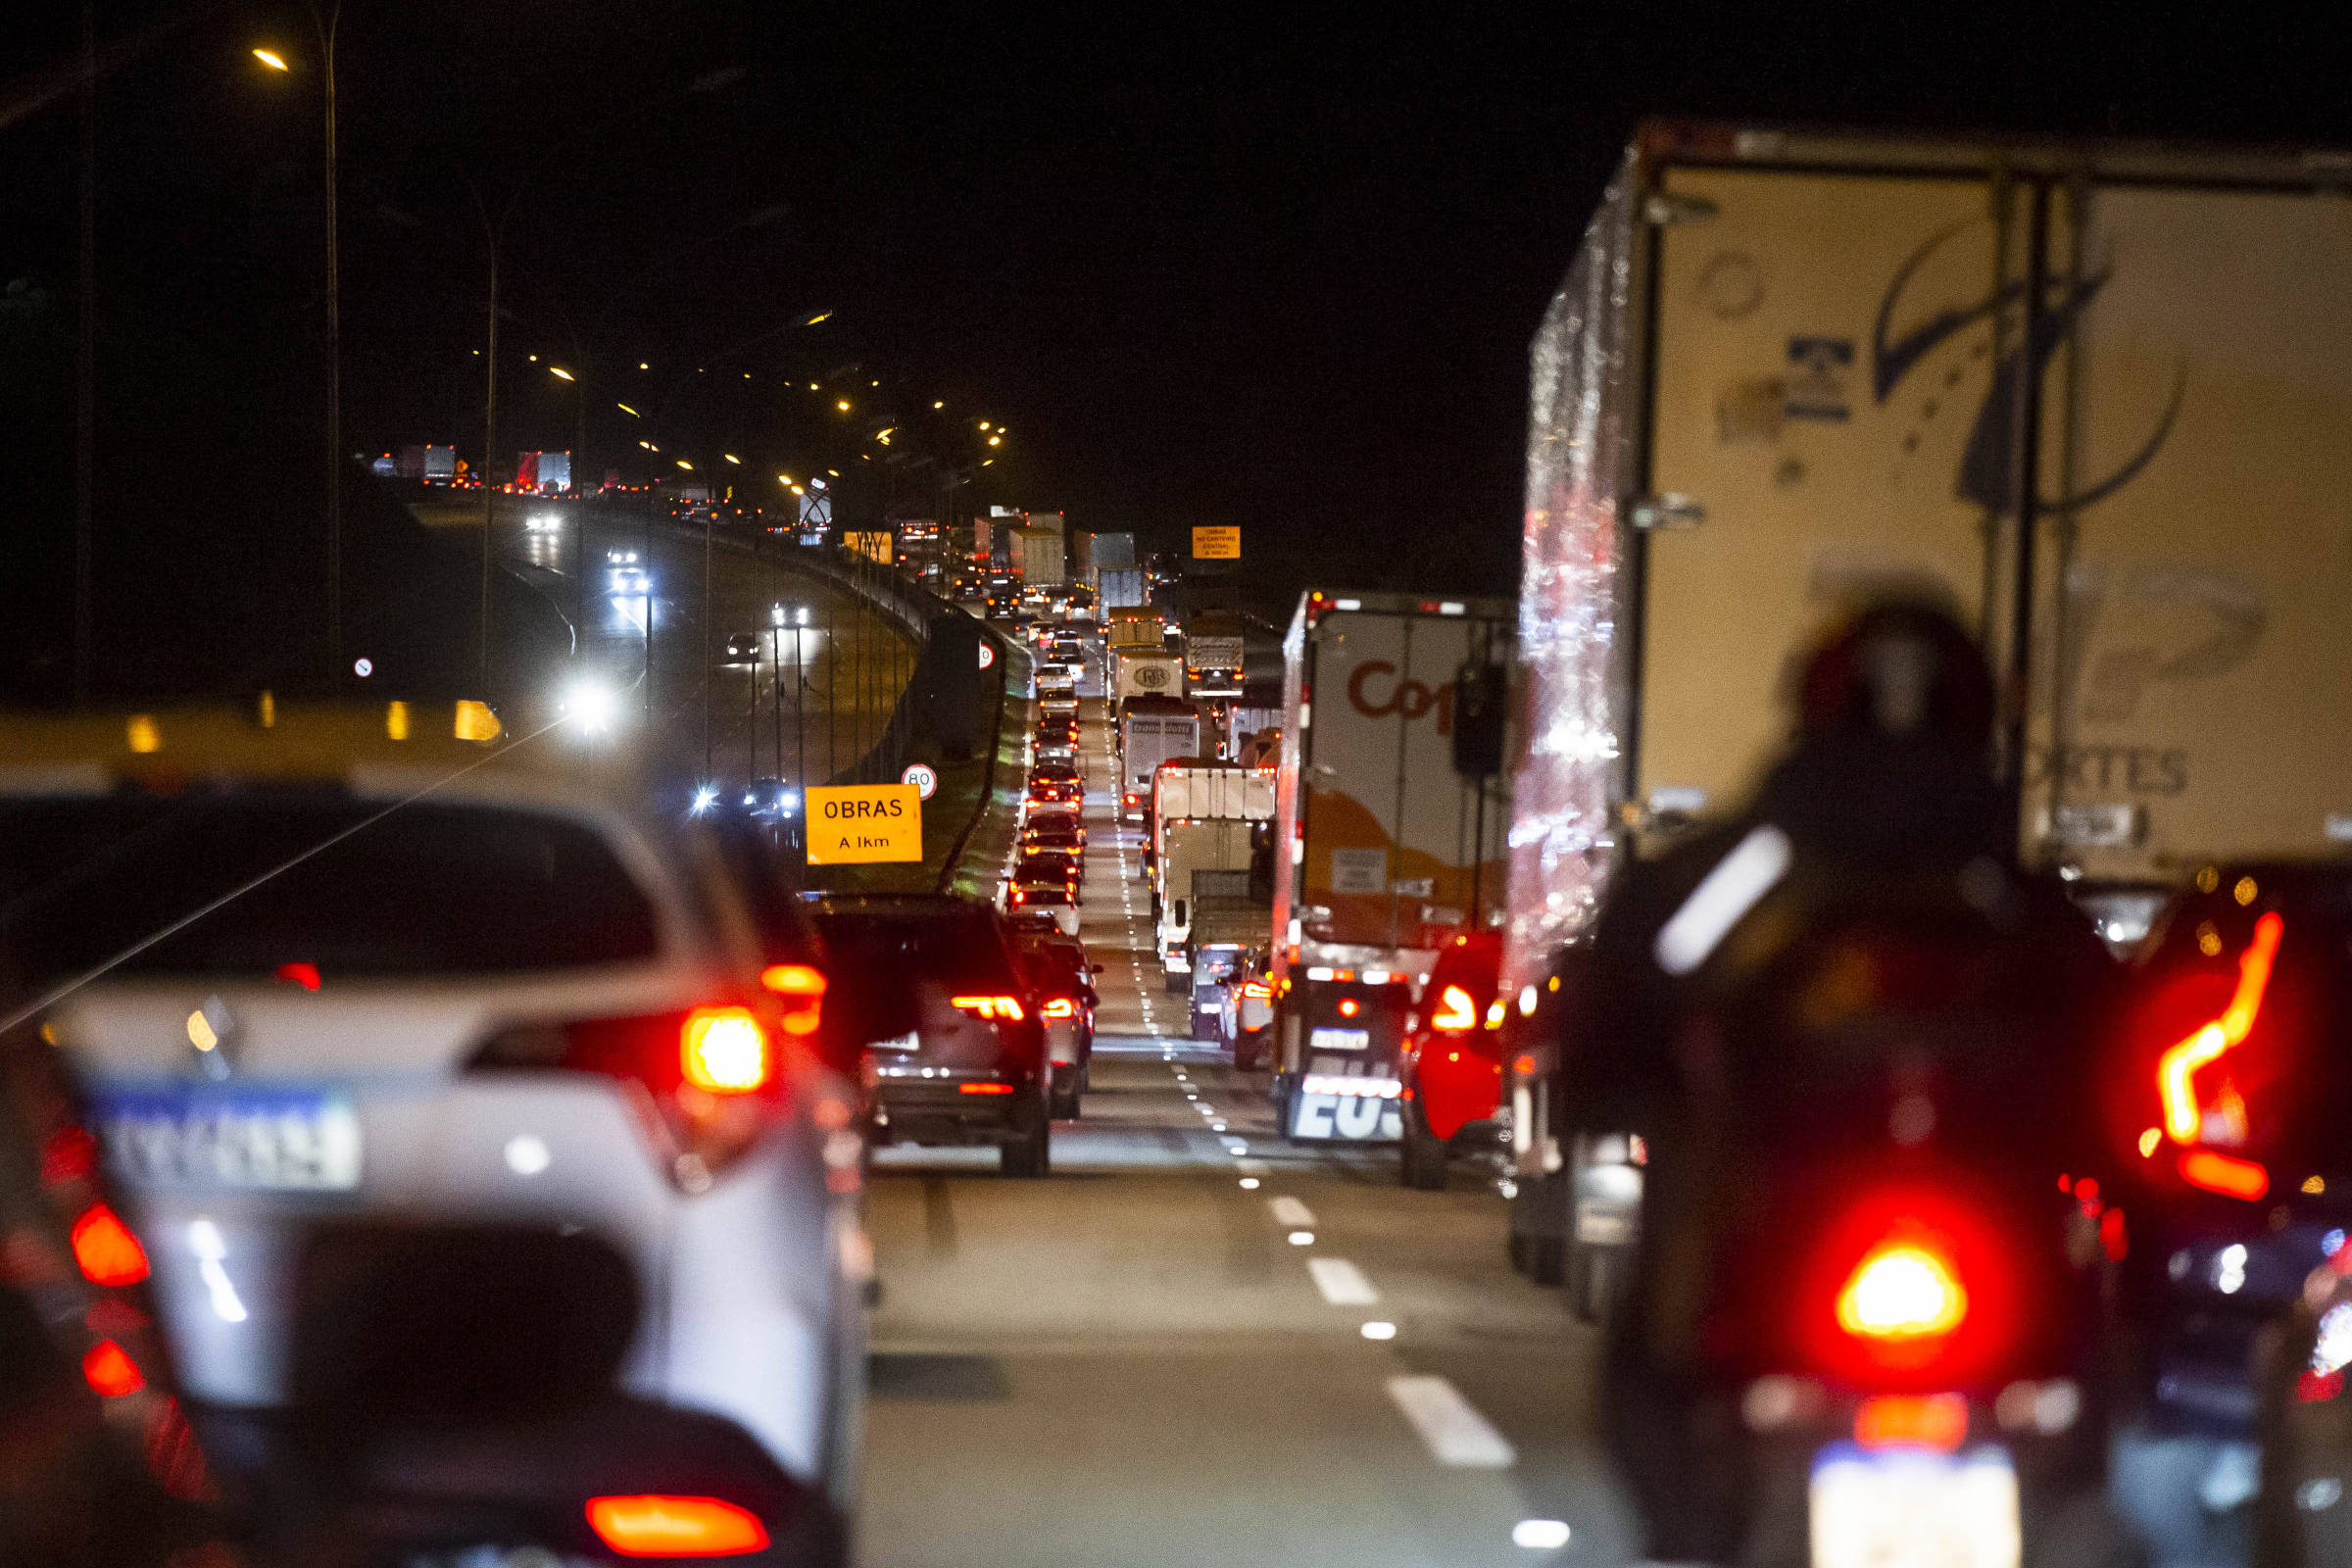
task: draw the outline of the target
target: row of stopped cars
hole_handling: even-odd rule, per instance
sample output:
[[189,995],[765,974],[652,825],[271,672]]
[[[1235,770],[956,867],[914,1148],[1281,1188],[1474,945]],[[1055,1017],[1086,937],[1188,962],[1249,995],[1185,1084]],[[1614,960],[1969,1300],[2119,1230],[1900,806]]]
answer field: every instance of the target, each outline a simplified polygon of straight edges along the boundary
[[[817,1563],[847,1561],[859,1455],[871,1256],[860,1214],[869,1148],[885,1141],[996,1146],[1008,1176],[1048,1174],[1052,1118],[1082,1090],[1092,981],[1076,946],[983,904],[944,897],[806,895],[769,823],[740,811],[649,808],[610,753],[583,768],[587,737],[562,726],[517,743],[477,708],[414,704],[9,718],[0,796],[0,1187],[9,1229],[0,1298],[0,1421],[8,1434],[73,1430],[83,1401],[145,1457],[160,1531],[226,1534],[256,1561],[454,1563],[533,1546],[568,1561],[685,1557]],[[0,1559],[72,1561],[38,1547],[61,1496],[0,1479]]]

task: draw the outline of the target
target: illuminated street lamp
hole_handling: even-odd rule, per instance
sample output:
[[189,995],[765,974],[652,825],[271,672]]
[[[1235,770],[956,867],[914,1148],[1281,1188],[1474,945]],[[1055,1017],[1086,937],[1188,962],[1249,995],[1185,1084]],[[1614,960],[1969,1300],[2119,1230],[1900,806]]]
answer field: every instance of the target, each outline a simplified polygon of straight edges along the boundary
[[[323,97],[326,354],[326,551],[329,677],[339,685],[343,664],[341,654],[341,514],[340,495],[342,468],[339,393],[339,241],[335,58],[340,0],[330,0],[323,11],[314,2],[312,13],[318,39]],[[262,67],[291,75],[290,62],[282,52],[258,45],[250,52]]]
[[575,378],[572,373],[563,368],[551,366],[549,368],[552,374],[567,382],[574,382]]

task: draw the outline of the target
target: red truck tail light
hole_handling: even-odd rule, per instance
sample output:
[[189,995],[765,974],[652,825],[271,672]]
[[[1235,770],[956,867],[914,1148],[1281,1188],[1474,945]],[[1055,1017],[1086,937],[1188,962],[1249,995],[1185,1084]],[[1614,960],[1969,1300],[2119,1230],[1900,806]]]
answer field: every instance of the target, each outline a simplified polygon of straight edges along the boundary
[[1017,999],[1007,996],[958,996],[951,998],[951,1004],[956,1009],[970,1013],[982,1019],[1019,1021],[1025,1016],[1023,1007]]
[[759,1517],[742,1507],[711,1496],[642,1494],[591,1497],[585,1508],[588,1524],[606,1547],[623,1556],[667,1557],[713,1557],[746,1554],[766,1549],[770,1536]]
[[1448,985],[1443,989],[1438,1009],[1431,1019],[1433,1029],[1449,1033],[1467,1032],[1477,1027],[1478,1021],[1476,1006],[1469,993],[1460,986]]
[[2266,994],[2283,929],[2282,916],[2271,910],[2257,920],[2251,943],[2239,958],[2239,977],[2230,1004],[2218,1018],[2206,1023],[2162,1054],[2156,1074],[2166,1133],[2175,1143],[2185,1145],[2200,1141],[2204,1117],[2194,1089],[2194,1073],[2242,1042],[2251,1031]]

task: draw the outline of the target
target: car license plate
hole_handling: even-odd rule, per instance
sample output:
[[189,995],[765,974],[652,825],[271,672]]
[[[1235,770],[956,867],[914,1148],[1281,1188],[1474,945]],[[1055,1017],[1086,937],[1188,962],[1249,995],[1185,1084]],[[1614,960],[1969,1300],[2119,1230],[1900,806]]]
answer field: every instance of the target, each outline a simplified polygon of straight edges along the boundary
[[97,1097],[93,1107],[112,1172],[128,1185],[144,1188],[212,1188],[337,1192],[358,1187],[362,1168],[362,1135],[358,1118],[348,1100],[319,1091],[205,1088],[108,1093]]
[[1310,1032],[1310,1050],[1361,1051],[1370,1049],[1370,1034],[1368,1030],[1317,1027]]
[[2016,1474],[2006,1451],[1989,1446],[1951,1455],[1918,1448],[1865,1449],[1839,1443],[1817,1453],[1810,1480],[1810,1536],[1812,1568],[2017,1568],[2023,1554]]

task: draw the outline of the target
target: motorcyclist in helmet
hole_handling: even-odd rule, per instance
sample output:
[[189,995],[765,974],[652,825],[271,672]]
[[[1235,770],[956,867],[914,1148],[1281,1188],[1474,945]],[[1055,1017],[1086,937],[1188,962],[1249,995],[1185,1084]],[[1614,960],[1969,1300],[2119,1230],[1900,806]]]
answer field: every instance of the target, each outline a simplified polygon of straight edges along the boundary
[[1548,1092],[1564,1137],[1634,1134],[1645,1154],[1640,1245],[1610,1329],[1602,1415],[1660,1559],[1726,1560],[1739,1554],[1760,1484],[1744,1453],[1740,1390],[1786,1348],[1769,1343],[1841,1180],[1888,1144],[1984,1162],[1967,1128],[1998,1123],[2002,1159],[2047,1184],[2086,1122],[2087,1017],[2110,982],[2111,960],[2054,884],[2019,873],[2014,807],[1991,770],[1995,688],[1974,642],[1945,612],[1922,602],[1890,602],[1847,616],[1802,664],[1794,742],[1737,819],[1619,867],[1592,935],[1562,957],[1555,1008],[1558,1066]]

